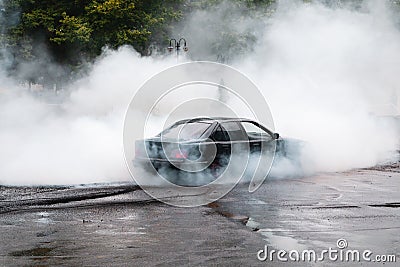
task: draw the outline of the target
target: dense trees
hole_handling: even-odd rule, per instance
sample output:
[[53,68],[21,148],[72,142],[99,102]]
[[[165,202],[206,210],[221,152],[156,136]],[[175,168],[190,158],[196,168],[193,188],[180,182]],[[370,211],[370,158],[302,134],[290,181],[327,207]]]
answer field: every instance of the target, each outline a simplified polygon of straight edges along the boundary
[[[21,74],[23,79],[34,80],[38,77],[50,77],[54,76],[53,72],[58,74],[53,79],[60,79],[60,72],[68,75],[84,63],[89,62],[99,55],[104,47],[116,48],[126,44],[133,46],[141,55],[147,55],[151,53],[150,47],[165,47],[170,37],[170,33],[178,22],[183,19],[194,10],[211,8],[224,1],[221,0],[0,0],[0,54],[2,62],[8,62],[7,67],[8,71]],[[238,42],[239,46],[254,37],[247,33],[233,33],[227,28],[222,30],[220,43],[216,42],[215,47],[221,46],[223,41]],[[246,12],[270,5],[274,0],[236,0],[230,2]],[[54,63],[61,69],[48,68],[50,62]],[[32,63],[35,67],[25,67]]]
[[19,13],[15,23],[10,23],[5,30],[8,34],[8,44],[12,46],[16,54],[21,57],[27,59],[35,56],[35,46],[45,43],[46,47],[58,62],[75,61],[78,53],[86,58],[91,58],[99,54],[102,48],[106,45],[114,48],[124,44],[130,44],[139,52],[146,54],[146,49],[151,42],[161,42],[163,37],[164,29],[171,21],[181,18],[181,12],[177,8],[180,4],[181,0],[154,0],[150,1],[142,0],[4,0],[3,7],[9,13],[3,14],[4,20],[10,21],[11,17]]
[[[64,76],[68,76],[76,69],[81,67],[83,63],[90,61],[100,54],[104,47],[116,48],[125,44],[131,45],[142,54],[149,54],[149,44],[160,45],[167,39],[168,25],[182,17],[182,12],[179,8],[183,0],[43,0],[0,0],[0,50],[2,65],[6,62],[7,72],[12,73],[19,73],[21,79],[36,80],[39,76],[58,80]],[[54,70],[54,66],[58,66],[58,70]]]

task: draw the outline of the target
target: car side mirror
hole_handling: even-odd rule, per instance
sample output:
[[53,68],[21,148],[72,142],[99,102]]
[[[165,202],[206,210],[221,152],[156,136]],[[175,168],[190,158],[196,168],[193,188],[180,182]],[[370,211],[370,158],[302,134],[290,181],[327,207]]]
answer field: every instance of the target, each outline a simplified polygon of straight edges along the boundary
[[279,133],[273,133],[273,138],[274,140],[279,139],[280,135],[279,137]]

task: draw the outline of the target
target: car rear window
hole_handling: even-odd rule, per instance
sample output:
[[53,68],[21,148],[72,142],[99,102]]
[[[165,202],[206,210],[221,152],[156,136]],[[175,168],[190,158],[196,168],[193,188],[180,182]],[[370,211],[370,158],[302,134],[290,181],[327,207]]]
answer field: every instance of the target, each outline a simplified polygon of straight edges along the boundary
[[175,125],[167,129],[160,134],[162,138],[174,139],[181,140],[190,140],[199,139],[208,128],[210,127],[211,123],[203,122],[188,122],[190,123],[186,123]]

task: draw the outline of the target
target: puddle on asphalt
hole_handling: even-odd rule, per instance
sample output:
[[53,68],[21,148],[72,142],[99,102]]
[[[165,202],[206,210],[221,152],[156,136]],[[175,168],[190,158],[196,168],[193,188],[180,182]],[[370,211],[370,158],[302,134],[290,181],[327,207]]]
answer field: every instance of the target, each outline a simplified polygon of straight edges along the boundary
[[50,218],[49,217],[51,213],[45,212],[41,212],[37,213],[37,216],[41,218],[39,218],[34,221],[40,223],[45,224],[49,224],[53,223],[53,220]]
[[113,230],[103,229],[101,229],[94,232],[101,235],[109,235],[113,236],[120,235],[145,235],[146,233],[147,232],[142,232],[143,229],[139,229],[138,227],[137,231],[119,231],[117,232]]
[[251,216],[247,221],[245,225],[250,228],[254,231],[256,231],[262,235],[267,238],[267,242],[272,246],[279,249],[299,250],[297,251],[303,250],[308,248],[304,245],[300,244],[297,240],[289,236],[282,236],[274,234],[275,231],[283,231],[283,229],[269,229],[265,228],[263,229],[259,229],[261,224],[253,219]]
[[135,214],[130,214],[130,215],[123,217],[118,218],[118,220],[137,220],[138,218],[139,217]]
[[238,221],[242,222],[245,226],[250,228],[255,231],[267,238],[267,242],[272,246],[276,248],[282,249],[299,250],[297,251],[308,249],[305,245],[299,243],[296,239],[289,236],[280,236],[273,233],[276,231],[284,231],[284,229],[266,229],[268,228],[260,229],[258,228],[262,225],[260,223],[254,220],[254,218],[245,216],[236,215],[229,212],[223,211],[221,210],[219,205],[216,201],[207,205],[209,207],[213,209],[218,213],[225,217]]
[[36,220],[36,222],[44,224],[49,224],[53,222],[50,218],[40,218]]
[[259,229],[260,223],[256,222],[253,218],[250,217],[250,219],[249,217],[245,225],[248,227],[252,228],[254,232],[255,231],[258,231]]
[[281,236],[274,234],[274,231],[283,231],[280,229],[261,229],[257,231],[257,232],[266,237],[269,244],[275,248],[280,249],[291,250],[295,250],[300,251],[308,249],[305,245],[301,244],[295,239],[291,237],[287,236]]

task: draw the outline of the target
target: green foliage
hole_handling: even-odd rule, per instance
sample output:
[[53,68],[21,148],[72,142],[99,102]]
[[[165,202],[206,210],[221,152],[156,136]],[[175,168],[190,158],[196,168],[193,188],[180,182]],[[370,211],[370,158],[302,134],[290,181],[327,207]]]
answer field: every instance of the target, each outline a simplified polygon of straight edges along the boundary
[[90,37],[93,30],[90,27],[88,22],[81,18],[73,16],[68,16],[65,11],[62,14],[63,18],[59,21],[60,23],[58,28],[49,27],[48,30],[53,33],[55,37],[50,37],[49,41],[55,43],[59,45],[67,42],[71,43],[78,42],[87,43],[90,41]]
[[[4,48],[12,54],[14,61],[10,68],[17,71],[20,63],[33,62],[42,58],[45,53],[50,59],[69,71],[75,70],[85,62],[89,62],[98,56],[104,47],[117,48],[123,45],[130,45],[143,55],[151,54],[150,47],[165,47],[171,37],[171,32],[176,31],[180,21],[188,18],[193,10],[217,8],[224,0],[4,0],[0,1],[0,48]],[[215,41],[211,46],[212,52],[217,54],[222,50],[226,50],[226,43],[233,54],[247,49],[249,44],[255,41],[254,35],[249,32],[237,32],[232,28],[219,26],[213,29],[220,31],[220,39]],[[231,0],[232,4],[243,12],[243,16],[253,13],[262,13],[263,9],[267,10],[275,0]],[[226,23],[241,23],[241,17],[231,17]],[[40,69],[40,76],[52,75],[44,72]],[[229,10],[223,15],[229,17]]]
[[40,56],[43,51],[43,44],[55,61],[64,64],[76,65],[81,60],[85,61],[93,59],[101,53],[102,48],[106,46],[114,48],[127,44],[132,45],[135,49],[143,54],[147,53],[147,49],[150,44],[163,42],[165,37],[163,34],[168,27],[168,23],[177,20],[181,17],[181,11],[175,8],[181,4],[183,0],[93,0],[4,0],[2,9],[6,10],[1,18],[5,21],[11,18],[12,12],[18,15],[16,25],[8,25],[2,29],[2,41],[12,48],[15,58],[26,60],[31,60]]

